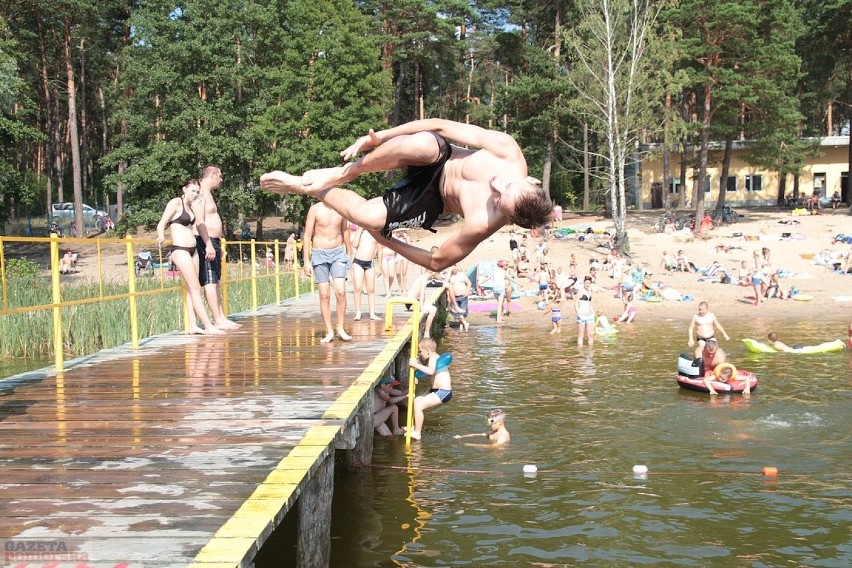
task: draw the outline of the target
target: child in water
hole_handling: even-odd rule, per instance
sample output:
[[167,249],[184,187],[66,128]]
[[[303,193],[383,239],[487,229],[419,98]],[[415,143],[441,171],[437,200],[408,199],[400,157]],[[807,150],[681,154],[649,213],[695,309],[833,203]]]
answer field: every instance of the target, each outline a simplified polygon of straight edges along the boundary
[[413,357],[410,361],[410,366],[426,375],[432,376],[432,384],[428,394],[417,396],[414,401],[413,414],[413,428],[410,436],[417,441],[421,439],[425,410],[449,402],[452,397],[451,377],[447,366],[438,366],[438,355],[436,351],[436,342],[430,338],[425,338],[420,341],[419,348],[419,360]]
[[636,314],[636,309],[633,303],[633,292],[627,292],[622,299],[624,306],[623,312],[615,321],[615,323],[632,323]]
[[[488,438],[489,442],[488,446],[493,447],[502,446],[506,444],[510,441],[510,435],[508,431],[505,427],[505,412],[500,408],[495,408],[488,412],[487,419],[490,426],[489,430],[482,433],[477,433],[461,435],[455,435],[453,439],[458,439],[483,436]],[[481,444],[469,444],[472,445],[483,445]]]
[[600,335],[607,335],[611,333],[615,330],[614,326],[610,323],[607,317],[604,313],[602,309],[598,309],[597,314],[595,328],[596,333]]
[[550,334],[561,333],[561,297],[557,295],[551,300],[550,307],[542,313],[545,315],[550,312],[552,327]]

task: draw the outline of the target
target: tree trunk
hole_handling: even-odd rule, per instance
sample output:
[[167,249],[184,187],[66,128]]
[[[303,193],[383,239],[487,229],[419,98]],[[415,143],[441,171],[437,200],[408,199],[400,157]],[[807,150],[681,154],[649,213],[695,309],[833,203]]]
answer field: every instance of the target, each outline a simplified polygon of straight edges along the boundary
[[38,18],[38,25],[39,47],[40,55],[41,87],[43,99],[43,106],[45,117],[46,139],[44,143],[45,151],[44,165],[46,182],[46,209],[48,216],[52,218],[53,190],[53,181],[55,170],[55,149],[54,142],[57,138],[56,127],[52,110],[55,104],[51,95],[47,61],[41,18]]
[[698,232],[704,212],[704,190],[707,173],[711,116],[711,101],[712,95],[711,84],[705,86],[701,136],[701,141],[699,151],[699,156],[698,173],[696,181],[695,196],[695,215],[694,232]]
[[721,177],[719,185],[719,196],[717,200],[715,212],[717,219],[723,219],[724,207],[725,207],[727,187],[727,180],[729,173],[733,142],[733,139],[729,137],[726,141],[721,172]]
[[665,110],[663,130],[663,143],[662,166],[664,208],[667,216],[671,214],[672,204],[670,185],[670,153],[669,146],[670,142],[669,137],[669,114],[671,110],[671,105],[672,101],[671,94],[667,92],[665,98]]
[[550,195],[550,182],[554,151],[554,140],[557,134],[555,126],[548,134],[545,157],[542,174],[542,187],[546,195]]
[[590,168],[589,135],[588,123],[583,123],[583,146],[584,174],[583,179],[584,183],[583,204],[583,211],[588,211],[590,207]]
[[74,199],[74,209],[76,233],[80,237],[85,236],[85,222],[82,205],[83,198],[82,193],[82,177],[76,102],[76,86],[71,51],[71,23],[67,18],[65,22],[64,45],[68,100],[68,121],[72,164]]
[[783,171],[779,171],[778,189],[777,192],[778,196],[777,197],[776,203],[779,207],[783,207],[785,193],[786,191],[786,182],[787,172]]

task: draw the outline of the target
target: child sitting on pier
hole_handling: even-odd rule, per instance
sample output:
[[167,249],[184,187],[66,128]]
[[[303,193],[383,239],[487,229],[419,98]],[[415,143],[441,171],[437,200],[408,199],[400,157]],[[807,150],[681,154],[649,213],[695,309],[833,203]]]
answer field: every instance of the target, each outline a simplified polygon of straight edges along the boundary
[[417,396],[414,401],[414,422],[411,437],[416,440],[421,439],[425,410],[449,402],[452,397],[451,377],[448,370],[447,363],[439,366],[439,359],[436,349],[436,342],[430,338],[425,338],[420,341],[419,348],[419,360],[413,357],[410,361],[410,366],[428,376],[432,376],[432,384],[428,394]]
[[[379,383],[374,390],[374,410],[373,425],[376,432],[383,436],[397,435],[401,435],[405,432],[399,427],[399,410],[397,404],[407,396],[405,392],[392,388],[400,385],[400,382],[391,377],[386,377],[381,379]],[[390,417],[392,429],[388,428],[387,421]]]

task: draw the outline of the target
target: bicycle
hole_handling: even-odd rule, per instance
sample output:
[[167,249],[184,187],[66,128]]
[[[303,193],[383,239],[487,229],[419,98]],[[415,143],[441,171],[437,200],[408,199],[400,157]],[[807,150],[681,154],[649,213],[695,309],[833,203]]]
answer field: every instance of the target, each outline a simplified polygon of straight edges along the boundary
[[719,225],[726,224],[734,224],[739,221],[740,215],[729,206],[724,206],[722,215],[720,220],[718,215],[713,215],[714,228]]
[[654,228],[657,233],[664,233],[667,224],[671,223],[674,227],[675,230],[681,230],[684,225],[684,220],[678,218],[674,212],[667,215],[664,212],[654,224]]
[[95,227],[98,231],[102,232],[111,231],[115,229],[115,225],[111,218],[108,216],[97,215],[95,222]]

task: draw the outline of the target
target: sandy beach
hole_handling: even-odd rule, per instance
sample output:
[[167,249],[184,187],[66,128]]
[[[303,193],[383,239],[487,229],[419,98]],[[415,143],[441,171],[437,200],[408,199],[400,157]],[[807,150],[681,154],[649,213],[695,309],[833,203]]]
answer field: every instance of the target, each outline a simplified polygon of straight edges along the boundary
[[[824,210],[819,215],[794,216],[788,211],[760,208],[736,209],[745,216],[738,223],[722,226],[701,239],[678,233],[668,235],[654,232],[653,224],[660,216],[660,211],[632,212],[627,216],[631,263],[644,263],[653,279],[693,297],[694,301],[633,302],[637,309],[636,326],[644,319],[664,316],[688,321],[696,311],[699,301],[706,301],[719,317],[747,317],[759,311],[762,317],[817,318],[852,322],[852,274],[838,274],[813,260],[822,250],[839,251],[845,256],[852,251],[852,245],[832,242],[837,234],[852,234],[852,220],[846,209]],[[717,279],[702,281],[697,273],[667,272],[661,266],[663,250],[673,255],[680,249],[696,267],[708,267],[715,259],[730,272],[739,267],[742,260],[751,263],[753,251],[770,248],[772,267],[790,275],[780,279],[780,287],[786,293],[794,284],[801,293],[814,297],[809,301],[770,299],[758,307],[753,307],[754,293],[752,288],[719,283]],[[604,260],[610,251],[600,246],[607,239],[600,234],[598,238],[549,239],[549,253],[554,266],[567,271],[571,254],[576,255],[579,276],[587,274],[591,259]],[[482,260],[512,260],[508,244],[511,227],[505,227],[482,244],[461,264],[465,270]],[[599,267],[598,285],[603,288],[595,295],[594,305],[610,316],[621,313],[623,304],[609,288],[617,284]],[[614,223],[599,215],[567,213],[560,226],[614,232]],[[441,226],[437,234],[421,231],[409,231],[413,242],[424,249],[437,244],[462,225]],[[511,317],[513,324],[520,319],[530,319],[546,327],[550,325],[541,318],[531,296],[515,300],[525,308]],[[472,313],[472,323],[494,318],[485,313]],[[846,337],[845,327],[832,331],[831,336]],[[567,306],[562,310],[573,322],[573,307]],[[535,289],[526,278],[520,278],[525,290]],[[562,332],[574,333],[573,324]],[[536,240],[528,237],[530,251]]]
[[[646,318],[666,317],[688,321],[695,312],[699,301],[706,301],[719,317],[747,317],[759,311],[762,317],[797,318],[821,318],[833,321],[852,321],[852,275],[836,273],[812,260],[822,251],[830,250],[846,256],[852,249],[852,245],[832,242],[837,234],[852,235],[852,218],[845,209],[823,210],[819,215],[793,216],[790,212],[764,208],[738,209],[744,217],[737,223],[723,226],[710,232],[706,239],[693,238],[690,234],[661,234],[654,231],[653,224],[659,218],[660,211],[631,212],[627,218],[631,263],[644,263],[653,279],[693,297],[693,301],[636,302],[638,326]],[[680,249],[696,267],[707,267],[716,259],[729,271],[739,268],[741,261],[751,262],[753,251],[770,248],[772,266],[790,275],[780,279],[781,289],[787,292],[793,284],[803,293],[814,297],[811,301],[768,299],[759,307],[753,307],[753,288],[701,280],[696,273],[668,272],[661,267],[663,250],[673,255]],[[549,240],[549,254],[554,266],[567,271],[571,254],[575,253],[579,276],[587,274],[591,259],[605,260],[610,251],[601,247],[607,236],[599,234],[581,241],[577,237]],[[511,227],[507,226],[479,245],[471,255],[460,264],[466,270],[483,260],[512,260],[508,244]],[[610,316],[620,313],[623,305],[610,288],[616,285],[603,266],[598,279],[601,290],[595,295],[594,305]],[[560,227],[589,228],[596,232],[614,231],[613,222],[599,215],[566,212]],[[413,243],[426,249],[441,242],[461,227],[461,222],[437,225],[438,233],[411,229],[408,234]],[[104,245],[103,265],[108,280],[126,273],[126,259],[122,245]],[[525,320],[548,327],[537,311],[534,297],[525,296],[516,300],[524,308],[510,317],[513,325]],[[74,279],[97,279],[97,262],[84,251]],[[278,219],[265,219],[265,239],[286,239],[286,231]],[[471,314],[473,324],[495,319],[486,312]],[[526,291],[536,288],[525,277],[518,281]],[[829,334],[833,337],[846,337],[844,327]],[[409,282],[419,273],[419,268],[412,266],[409,271]],[[573,308],[569,305],[562,310],[573,322]],[[530,236],[528,246],[531,252],[537,239]],[[149,238],[150,234],[140,233],[135,238]],[[384,292],[381,284],[377,282],[377,292]],[[568,333],[574,333],[573,326],[565,327]],[[521,234],[529,232],[515,228]]]

